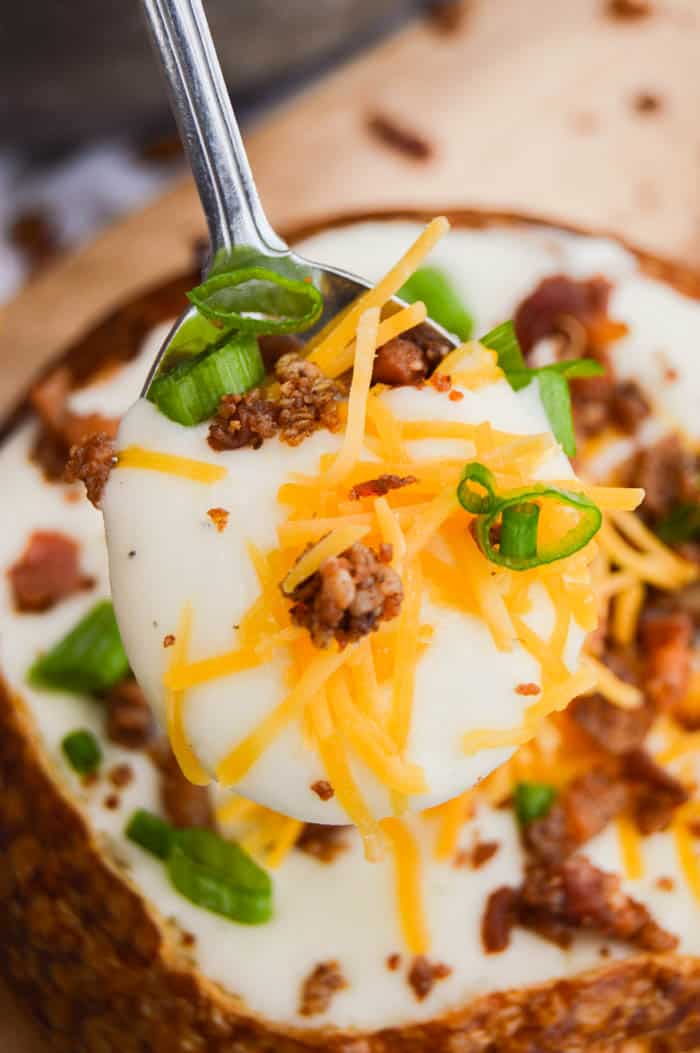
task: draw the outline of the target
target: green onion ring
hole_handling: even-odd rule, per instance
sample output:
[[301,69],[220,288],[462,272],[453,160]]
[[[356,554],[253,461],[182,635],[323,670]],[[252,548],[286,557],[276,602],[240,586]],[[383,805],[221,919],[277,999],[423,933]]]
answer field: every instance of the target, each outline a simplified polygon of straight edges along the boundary
[[[460,503],[465,510],[475,515],[489,514],[496,507],[497,499],[495,489],[495,480],[492,472],[481,463],[475,461],[465,465],[457,490],[457,496]],[[476,482],[487,491],[486,495],[481,495],[468,486],[469,482]]]
[[302,332],[314,324],[320,316],[323,308],[323,295],[308,279],[291,277],[265,266],[253,265],[214,274],[188,293],[189,300],[205,318],[222,323],[226,327],[249,333],[283,333]]

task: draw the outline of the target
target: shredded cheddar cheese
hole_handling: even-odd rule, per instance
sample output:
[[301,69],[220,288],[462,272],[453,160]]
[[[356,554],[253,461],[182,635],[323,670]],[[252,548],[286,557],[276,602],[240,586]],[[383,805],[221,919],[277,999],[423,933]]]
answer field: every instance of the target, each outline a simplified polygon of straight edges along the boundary
[[421,862],[419,848],[414,835],[402,820],[395,818],[382,820],[381,827],[388,840],[394,863],[396,890],[400,922],[405,944],[412,953],[418,955],[427,953],[430,943],[428,930],[423,905],[421,885]]
[[595,676],[595,689],[609,701],[623,709],[633,709],[639,707],[644,701],[643,692],[633,684],[627,683],[620,678],[608,667],[593,657],[588,657],[586,661]]
[[357,332],[357,349],[349,398],[346,425],[340,452],[326,476],[326,485],[330,486],[344,478],[349,472],[360,455],[366,426],[367,406],[378,333],[379,315],[379,308],[369,308],[360,315]]
[[623,814],[617,817],[616,823],[623,868],[625,877],[630,880],[640,880],[644,874],[644,868],[641,847],[641,837],[635,824],[629,816]]
[[285,578],[282,587],[285,594],[290,595],[304,581],[317,571],[326,560],[337,556],[350,547],[369,532],[369,527],[348,524],[339,526],[302,555]]
[[[201,766],[185,735],[182,709],[185,698],[181,690],[169,690],[166,694],[167,731],[174,755],[185,777],[194,785],[207,786],[211,780],[208,774]],[[187,604],[182,611],[176,633],[170,667],[171,671],[185,662],[191,636],[193,613],[191,605]]]
[[226,478],[227,470],[222,466],[163,452],[149,450],[133,444],[120,451],[117,456],[117,467],[146,470],[168,474],[205,484],[210,484]]

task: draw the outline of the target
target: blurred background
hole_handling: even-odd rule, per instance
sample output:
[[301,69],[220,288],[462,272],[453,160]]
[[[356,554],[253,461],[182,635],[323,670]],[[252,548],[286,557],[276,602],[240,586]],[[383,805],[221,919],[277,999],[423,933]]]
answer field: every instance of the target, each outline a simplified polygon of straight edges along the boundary
[[[204,0],[266,211],[274,225],[286,234],[350,213],[411,208],[430,214],[464,206],[520,212],[616,234],[650,251],[700,267],[700,61],[700,0]],[[191,267],[206,230],[179,146],[162,82],[145,32],[139,0],[56,0],[45,4],[5,5],[0,25],[0,188],[0,415],[17,401],[38,368],[122,301]]]
[[[0,256],[0,300],[12,294],[32,270],[45,265],[55,252],[80,242],[117,215],[146,201],[182,169],[179,145],[137,0],[61,0],[50,3],[6,6],[0,29],[0,144],[0,221],[5,243]],[[447,0],[206,0],[206,9],[231,93],[244,126],[262,118],[267,109],[423,13],[445,27],[458,24],[463,4]]]

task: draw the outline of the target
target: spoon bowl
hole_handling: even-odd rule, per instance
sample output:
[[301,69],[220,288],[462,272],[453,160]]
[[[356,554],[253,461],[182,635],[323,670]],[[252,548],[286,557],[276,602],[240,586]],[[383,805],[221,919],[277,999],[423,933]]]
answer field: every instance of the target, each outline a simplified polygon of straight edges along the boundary
[[[209,227],[212,261],[240,246],[249,247],[273,260],[286,259],[310,271],[312,282],[323,294],[323,310],[319,318],[305,336],[310,339],[358,297],[372,287],[372,283],[354,274],[307,260],[292,251],[271,226],[263,210],[203,9],[201,0],[142,0],[151,35],[167,81],[173,110]],[[191,306],[176,322],[160,349],[146,379],[142,394],[147,394],[153,382],[169,364],[169,351],[182,326],[196,317],[197,309]],[[429,322],[441,340],[453,340],[443,329]],[[406,305],[397,296],[390,301],[398,308]]]

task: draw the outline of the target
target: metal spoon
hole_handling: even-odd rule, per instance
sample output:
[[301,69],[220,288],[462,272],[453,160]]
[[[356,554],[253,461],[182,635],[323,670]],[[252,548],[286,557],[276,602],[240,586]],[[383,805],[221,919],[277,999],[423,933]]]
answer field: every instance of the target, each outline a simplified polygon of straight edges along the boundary
[[[167,79],[172,106],[208,224],[211,244],[211,259],[240,245],[249,246],[270,257],[287,257],[311,269],[313,282],[324,294],[324,311],[310,336],[373,284],[357,276],[339,269],[319,265],[292,252],[270,225],[262,208],[202,5],[201,0],[142,0],[154,44]],[[164,364],[170,344],[181,327],[198,312],[192,306],[179,318],[165,340],[148,375],[142,394],[146,394]],[[434,325],[441,338],[448,334]]]

